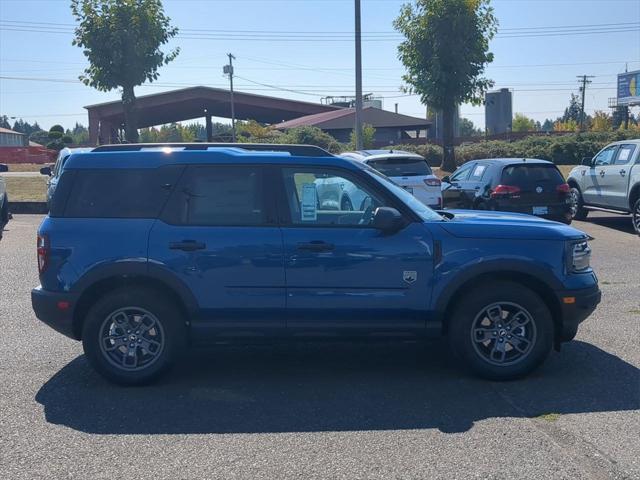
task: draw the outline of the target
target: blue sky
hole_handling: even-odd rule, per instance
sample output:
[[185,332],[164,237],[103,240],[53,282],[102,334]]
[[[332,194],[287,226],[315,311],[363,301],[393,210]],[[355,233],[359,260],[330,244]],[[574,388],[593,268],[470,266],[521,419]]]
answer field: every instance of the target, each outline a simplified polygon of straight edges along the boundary
[[[352,94],[354,54],[351,40],[344,41],[280,41],[254,37],[256,31],[285,32],[299,39],[298,32],[311,37],[316,32],[349,32],[353,30],[353,0],[164,0],[165,10],[182,33],[171,45],[182,48],[178,59],[162,69],[158,85],[138,87],[136,93],[140,95],[192,85],[227,86],[227,80],[221,73],[228,51],[236,56],[236,90],[312,101],[326,95]],[[486,69],[488,77],[496,81],[496,88],[508,87],[514,90],[514,110],[539,120],[560,115],[567,104],[571,92],[578,92],[576,75],[596,75],[585,96],[587,111],[606,110],[608,98],[615,96],[616,73],[624,71],[626,61],[630,70],[640,69],[640,0],[492,0],[502,30],[491,45],[496,61]],[[45,81],[0,79],[0,113],[39,122],[45,128],[57,122],[70,127],[77,121],[87,124],[85,105],[118,99],[118,91],[102,93],[75,82],[86,63],[80,49],[71,45],[73,23],[68,0],[0,0],[0,76],[57,80]],[[424,117],[425,108],[416,97],[403,96],[399,90],[403,68],[397,58],[397,42],[391,25],[403,2],[399,0],[362,0],[363,35],[385,37],[382,41],[367,40],[363,42],[364,90],[384,97],[384,108],[391,111],[398,102],[400,113]],[[534,30],[510,30],[537,27],[572,27],[577,25],[590,34],[529,36]],[[464,105],[461,113],[479,126],[484,127],[483,109]],[[224,31],[244,31],[245,39],[227,37]],[[592,33],[610,28],[635,30],[615,33]],[[197,39],[198,30],[207,30],[207,39]],[[282,90],[272,89],[252,82],[275,86]],[[222,31],[213,35],[210,30]]]

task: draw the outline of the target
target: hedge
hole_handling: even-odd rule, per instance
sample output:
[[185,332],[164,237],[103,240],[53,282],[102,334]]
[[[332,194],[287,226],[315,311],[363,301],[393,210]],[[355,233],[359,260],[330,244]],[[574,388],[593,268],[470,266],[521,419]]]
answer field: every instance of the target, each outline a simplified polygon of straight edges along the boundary
[[[619,130],[611,132],[591,132],[558,136],[532,136],[524,139],[511,142],[503,141],[484,141],[476,143],[464,144],[456,148],[456,162],[461,164],[471,160],[486,158],[535,158],[549,160],[560,165],[569,165],[580,164],[583,157],[591,157],[610,142],[636,138],[640,138],[640,132],[632,130]],[[424,156],[432,166],[440,166],[442,159],[442,149],[439,145],[429,144],[425,145],[396,145],[393,149],[412,151]]]

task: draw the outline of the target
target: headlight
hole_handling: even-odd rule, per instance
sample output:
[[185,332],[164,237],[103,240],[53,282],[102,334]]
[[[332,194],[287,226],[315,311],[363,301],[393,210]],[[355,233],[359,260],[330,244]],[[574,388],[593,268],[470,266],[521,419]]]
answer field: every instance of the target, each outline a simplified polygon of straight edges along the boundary
[[580,272],[586,270],[590,267],[591,250],[587,240],[580,240],[578,241],[572,241],[567,243],[566,256],[566,266],[568,272]]

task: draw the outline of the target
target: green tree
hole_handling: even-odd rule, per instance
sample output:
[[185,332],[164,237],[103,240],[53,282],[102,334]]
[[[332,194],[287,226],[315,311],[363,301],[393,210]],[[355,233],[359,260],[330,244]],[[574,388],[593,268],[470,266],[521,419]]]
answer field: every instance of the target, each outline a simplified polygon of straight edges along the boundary
[[512,132],[528,132],[537,130],[535,121],[521,113],[516,113],[512,121]]
[[567,122],[572,120],[578,123],[580,122],[581,112],[581,102],[579,96],[572,93],[571,96],[569,106],[565,110],[563,115],[560,120],[563,122]]
[[59,151],[63,149],[66,146],[72,143],[73,139],[69,136],[65,134],[64,128],[60,125],[53,125],[48,132],[47,136],[50,141],[46,146],[49,149]]
[[87,85],[102,91],[110,91],[120,87],[124,111],[126,139],[131,142],[137,141],[138,137],[134,87],[140,85],[146,81],[151,82],[159,77],[158,69],[173,60],[179,54],[179,48],[165,54],[160,48],[177,34],[177,28],[170,26],[170,20],[165,14],[160,0],[71,0],[71,9],[74,16],[79,23],[75,31],[74,45],[81,47],[90,64],[80,79]]
[[341,144],[333,137],[320,129],[321,128],[310,126],[305,126],[294,128],[289,130],[278,139],[278,143],[285,144],[297,144],[315,145],[325,149],[331,152],[339,152],[342,148]]
[[[363,124],[362,136],[363,144],[363,148],[368,149],[373,148],[375,143],[375,136],[376,128],[369,124]],[[353,130],[350,135],[350,140],[349,149],[356,150],[355,130]]]
[[497,30],[497,21],[488,0],[417,0],[403,6],[399,16],[394,22],[394,27],[404,35],[405,39],[398,47],[399,57],[408,72],[402,78],[408,85],[408,90],[419,94],[422,102],[437,110],[443,110],[443,136],[444,152],[442,168],[447,171],[453,171],[456,165],[453,144],[456,105],[463,103],[480,105],[487,90],[493,86],[493,82],[482,76],[486,65],[493,61],[493,54],[488,51],[490,42]]
[[470,120],[466,118],[460,118],[459,123],[459,137],[471,137],[482,136],[483,133],[481,129],[475,127],[474,123]]
[[1,115],[3,116],[0,116],[0,128],[12,129],[11,128],[11,126],[9,122],[9,118],[5,115]]

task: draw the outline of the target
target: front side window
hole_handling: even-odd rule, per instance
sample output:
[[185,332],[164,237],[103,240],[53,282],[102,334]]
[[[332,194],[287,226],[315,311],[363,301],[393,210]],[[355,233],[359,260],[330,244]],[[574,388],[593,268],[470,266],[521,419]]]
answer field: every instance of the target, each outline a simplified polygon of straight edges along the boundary
[[284,168],[283,177],[291,221],[295,225],[322,226],[367,226],[371,223],[375,209],[386,204],[381,198],[359,179],[346,172],[332,169],[310,168]]
[[180,184],[172,196],[163,216],[172,224],[202,226],[257,226],[266,224],[266,213],[263,184],[263,171],[260,167],[250,166],[192,166],[186,171]]
[[468,164],[461,167],[455,172],[454,173],[450,178],[451,181],[463,181],[467,180],[471,171],[472,164]]
[[612,164],[612,160],[617,149],[617,146],[610,146],[599,153],[595,158],[594,165],[599,166],[607,166]]

